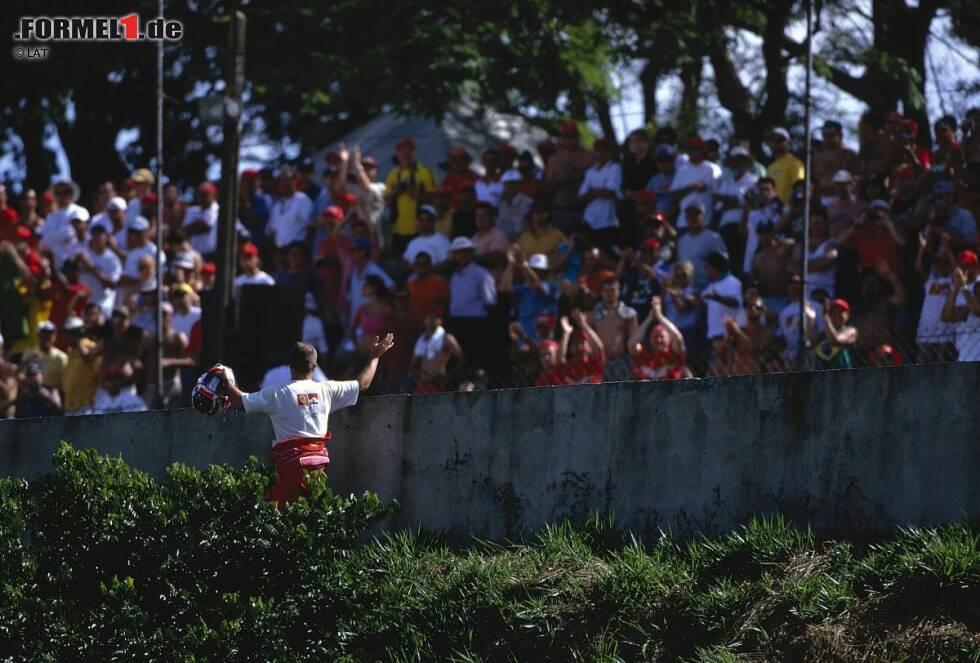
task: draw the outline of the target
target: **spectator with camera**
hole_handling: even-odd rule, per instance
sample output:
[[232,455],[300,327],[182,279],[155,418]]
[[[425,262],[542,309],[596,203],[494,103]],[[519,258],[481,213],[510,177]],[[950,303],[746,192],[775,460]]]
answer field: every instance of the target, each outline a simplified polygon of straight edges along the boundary
[[389,172],[386,180],[385,201],[392,211],[392,254],[402,256],[409,242],[418,234],[417,215],[419,205],[428,202],[428,196],[436,187],[435,176],[430,168],[416,160],[416,144],[413,138],[405,137],[395,145],[396,167]]

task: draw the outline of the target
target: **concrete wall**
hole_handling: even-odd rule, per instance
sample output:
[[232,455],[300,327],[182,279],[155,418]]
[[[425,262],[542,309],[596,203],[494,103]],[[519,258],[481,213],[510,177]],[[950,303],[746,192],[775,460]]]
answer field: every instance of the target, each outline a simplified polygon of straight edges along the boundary
[[[728,530],[754,514],[781,512],[824,531],[884,529],[899,524],[931,525],[980,515],[978,373],[976,363],[684,381],[675,383],[621,383],[608,385],[370,398],[332,418],[331,483],[341,493],[373,490],[402,504],[394,526],[424,526],[460,539],[472,534],[491,539],[518,537],[564,516],[581,517],[593,511],[614,512],[618,524],[648,536],[668,527],[679,533]],[[266,459],[272,431],[266,418],[231,414],[223,421],[184,411],[0,422],[0,473],[31,477],[50,468],[50,455],[61,439],[121,456],[133,465],[158,476],[176,459],[200,468],[212,463],[241,463],[250,453]]]

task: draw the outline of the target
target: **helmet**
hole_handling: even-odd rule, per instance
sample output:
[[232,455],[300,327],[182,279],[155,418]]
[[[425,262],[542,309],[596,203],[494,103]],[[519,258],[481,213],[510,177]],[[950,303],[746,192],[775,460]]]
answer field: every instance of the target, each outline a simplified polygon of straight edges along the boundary
[[221,363],[215,365],[199,378],[197,384],[193,387],[191,396],[192,406],[201,414],[210,416],[226,410],[232,404],[230,399],[224,392],[224,386],[229,379],[234,379],[231,369],[224,367]]

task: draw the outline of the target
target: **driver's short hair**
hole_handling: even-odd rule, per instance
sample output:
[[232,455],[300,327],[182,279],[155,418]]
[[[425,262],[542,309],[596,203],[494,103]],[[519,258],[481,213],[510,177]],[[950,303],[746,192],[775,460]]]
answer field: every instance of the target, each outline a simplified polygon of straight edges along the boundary
[[289,365],[292,370],[296,372],[304,375],[312,372],[317,363],[317,351],[312,345],[301,342],[296,342],[291,348],[289,354]]

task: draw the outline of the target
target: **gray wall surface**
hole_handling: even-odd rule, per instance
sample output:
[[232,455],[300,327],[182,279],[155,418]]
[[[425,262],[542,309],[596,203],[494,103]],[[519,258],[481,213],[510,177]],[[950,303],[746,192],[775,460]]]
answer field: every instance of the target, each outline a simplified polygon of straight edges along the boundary
[[[925,526],[980,516],[979,372],[976,363],[695,380],[667,383],[633,383],[370,398],[332,417],[330,482],[338,493],[374,491],[401,504],[394,527],[425,527],[461,540],[473,535],[496,540],[523,536],[563,517],[581,518],[594,511],[614,513],[618,525],[648,537],[667,527],[678,533],[726,531],[756,514],[781,513],[826,532],[882,530],[901,524]],[[183,410],[135,414],[8,421],[0,423],[0,474],[31,477],[50,469],[51,455],[61,440],[121,457],[157,477],[175,460],[200,468],[215,463],[241,463],[251,454],[267,460],[273,432],[266,417],[230,413],[223,421]]]

